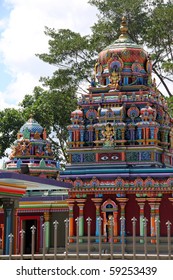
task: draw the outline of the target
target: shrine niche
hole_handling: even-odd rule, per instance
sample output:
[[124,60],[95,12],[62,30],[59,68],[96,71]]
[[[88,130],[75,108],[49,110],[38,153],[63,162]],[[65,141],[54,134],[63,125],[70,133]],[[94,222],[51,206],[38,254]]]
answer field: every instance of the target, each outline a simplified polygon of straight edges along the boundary
[[111,240],[111,226],[114,230],[113,235],[116,236],[117,236],[118,232],[118,220],[117,222],[118,207],[116,203],[110,199],[108,199],[102,204],[101,209],[103,216],[103,233],[105,237],[106,235],[106,241],[110,242]]
[[102,130],[103,140],[103,144],[106,148],[107,147],[113,146],[114,134],[114,129],[110,123],[106,124],[106,125],[104,130]]

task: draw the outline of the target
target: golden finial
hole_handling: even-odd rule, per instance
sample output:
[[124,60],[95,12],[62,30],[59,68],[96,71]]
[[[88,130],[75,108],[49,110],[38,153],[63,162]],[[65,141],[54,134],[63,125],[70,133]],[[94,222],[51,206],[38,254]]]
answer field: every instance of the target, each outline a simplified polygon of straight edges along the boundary
[[124,16],[123,15],[120,28],[121,34],[119,37],[119,39],[124,39],[128,38],[128,33],[127,18]]

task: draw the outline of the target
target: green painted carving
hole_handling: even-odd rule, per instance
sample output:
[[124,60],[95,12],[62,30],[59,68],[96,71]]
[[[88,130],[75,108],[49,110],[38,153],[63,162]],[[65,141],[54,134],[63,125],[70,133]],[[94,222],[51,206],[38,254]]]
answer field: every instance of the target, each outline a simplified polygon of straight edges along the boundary
[[30,139],[30,133],[27,127],[26,127],[23,133],[23,138],[26,139]]
[[44,159],[41,159],[39,166],[42,168],[46,167],[46,163],[45,163]]
[[138,157],[139,153],[137,152],[127,152],[126,155],[126,161],[138,161]]

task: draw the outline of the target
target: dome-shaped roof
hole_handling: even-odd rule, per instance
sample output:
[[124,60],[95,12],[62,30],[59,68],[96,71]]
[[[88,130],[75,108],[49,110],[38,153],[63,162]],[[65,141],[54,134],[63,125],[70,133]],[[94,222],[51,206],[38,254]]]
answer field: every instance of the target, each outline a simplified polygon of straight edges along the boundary
[[142,120],[149,121],[155,121],[156,117],[156,110],[151,107],[148,105],[147,106],[141,109],[140,111]]
[[31,117],[30,118],[20,129],[20,133],[22,133],[26,130],[24,129],[29,129],[27,130],[31,133],[37,133],[35,132],[41,133],[43,132],[43,128],[36,120]]
[[136,62],[142,63],[146,60],[148,55],[146,51],[139,45],[134,42],[129,36],[128,33],[128,29],[126,20],[125,16],[124,18],[123,16],[122,21],[120,28],[121,34],[118,39],[101,51],[99,55],[98,62],[102,64],[103,64],[107,63],[111,56],[116,56],[116,55],[122,58],[124,62]]
[[76,110],[71,113],[71,117],[77,116],[82,117],[83,117],[83,111],[79,109],[79,106]]
[[[121,33],[118,39],[101,51],[98,56],[98,60],[95,66],[95,75],[98,80],[102,85],[102,79],[105,75],[108,76],[110,75],[111,80],[120,81],[120,75],[125,76],[130,76],[132,72],[134,78],[135,76],[139,83],[139,77],[145,77],[151,74],[152,67],[150,58],[147,52],[142,47],[137,44],[129,37],[128,32],[127,22],[125,17],[123,17],[120,29]],[[140,83],[144,83],[142,80]]]

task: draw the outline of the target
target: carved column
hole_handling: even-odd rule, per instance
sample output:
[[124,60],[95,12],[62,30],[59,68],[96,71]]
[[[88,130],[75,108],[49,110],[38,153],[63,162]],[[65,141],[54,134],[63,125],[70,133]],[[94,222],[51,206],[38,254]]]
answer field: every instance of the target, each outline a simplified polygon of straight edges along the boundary
[[48,252],[48,250],[50,246],[50,212],[44,212],[44,216],[45,232],[45,243],[46,249]]
[[[144,208],[146,200],[145,198],[136,198],[136,200],[138,203],[140,210],[139,220],[140,222],[140,236],[143,237],[144,237],[144,225],[143,221],[144,217]],[[142,239],[141,240],[142,242]]]
[[94,202],[96,209],[96,226],[95,235],[98,236],[99,236],[99,223],[100,211],[100,207],[102,200],[102,198],[94,198],[90,199]]
[[83,236],[84,234],[84,221],[83,210],[85,203],[86,199],[76,199],[78,207],[79,207],[79,236]]
[[[123,127],[121,131],[122,131],[122,140],[126,139],[125,138],[125,128]],[[121,145],[124,145],[124,142],[122,142]]]
[[15,224],[14,233],[15,231],[14,240],[14,250],[15,254],[18,254],[20,249],[20,237],[19,233],[20,229],[20,217],[18,215],[18,211],[16,208],[15,212],[14,217],[15,215]]
[[9,234],[14,234],[13,230],[15,218],[14,213],[15,213],[14,209],[18,206],[18,201],[17,201],[10,199],[2,199],[3,206],[4,212],[4,226],[5,230],[4,235],[5,233],[4,242],[4,254],[9,254]]
[[[126,204],[129,199],[127,198],[117,198],[115,199],[119,202],[120,208],[120,212],[121,210],[120,214],[120,218],[121,220],[125,219],[125,208]],[[122,228],[120,234],[120,236],[122,232]],[[125,227],[124,230],[125,232]]]
[[148,139],[149,141],[149,131],[150,133],[149,127],[146,127],[145,130],[145,142],[147,146],[149,144]]
[[[159,221],[159,209],[161,198],[147,198],[148,201],[151,209],[150,220],[150,233],[151,237],[155,237],[156,235],[156,224],[155,220],[158,219]],[[155,238],[151,240],[151,243],[155,243],[156,242]]]
[[[73,209],[75,200],[73,199],[69,199],[65,200],[67,201],[69,209],[69,237],[75,236],[74,235],[74,214]],[[71,239],[70,238],[69,242],[73,242],[75,240]]]

